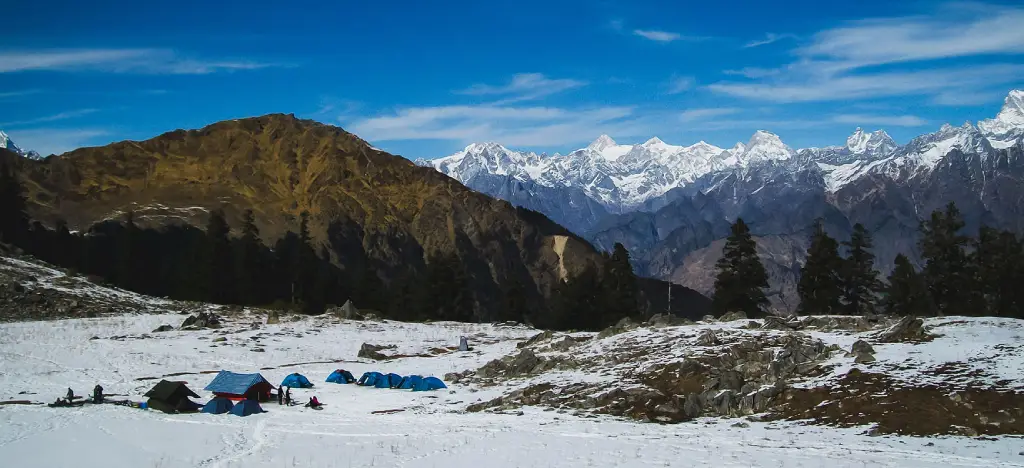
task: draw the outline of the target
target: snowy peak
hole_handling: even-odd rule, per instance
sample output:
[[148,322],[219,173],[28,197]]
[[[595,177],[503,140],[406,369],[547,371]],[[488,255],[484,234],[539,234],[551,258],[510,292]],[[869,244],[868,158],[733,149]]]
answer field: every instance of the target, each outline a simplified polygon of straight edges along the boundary
[[870,133],[865,133],[861,128],[857,128],[853,134],[847,140],[846,147],[852,154],[866,154],[874,156],[883,156],[888,154],[898,147],[896,143],[887,133],[882,130],[878,130]]
[[16,153],[28,158],[39,159],[40,155],[34,151],[27,151],[18,147],[4,131],[0,131],[0,148],[5,148]]
[[776,161],[788,160],[795,155],[795,151],[783,143],[781,139],[776,135],[770,132],[762,130],[757,130],[751,138],[740,156],[738,161],[740,165],[746,166],[752,163],[757,163],[771,160]]
[[633,145],[620,145],[608,135],[601,135],[589,145],[585,149],[598,154],[604,159],[608,161],[615,161],[628,153],[633,149]]
[[610,147],[618,146],[616,142],[608,135],[601,135],[590,144],[587,148],[595,151],[600,152]]
[[1020,124],[1024,124],[1024,90],[1012,90],[1004,100],[1004,104],[996,119],[1007,122],[1011,122]]

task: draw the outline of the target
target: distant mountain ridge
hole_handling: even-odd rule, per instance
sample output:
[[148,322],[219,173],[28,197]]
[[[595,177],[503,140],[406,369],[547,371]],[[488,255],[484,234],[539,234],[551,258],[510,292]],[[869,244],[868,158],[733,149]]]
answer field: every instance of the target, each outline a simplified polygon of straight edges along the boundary
[[[757,131],[748,142],[726,150],[702,142],[689,146],[673,146],[655,138],[634,146],[611,161],[600,152],[615,141],[603,135],[589,147],[561,156],[529,158],[526,165],[507,164],[500,178],[533,182],[548,188],[548,196],[564,197],[568,191],[581,192],[611,213],[605,218],[591,216],[576,218],[562,207],[546,211],[549,200],[523,197],[509,201],[545,213],[607,251],[617,241],[628,247],[641,274],[667,279],[709,294],[716,261],[728,224],[740,216],[751,226],[772,279],[773,302],[781,311],[793,308],[796,279],[805,254],[807,231],[816,218],[822,218],[830,234],[845,240],[854,224],[863,223],[875,238],[878,269],[887,273],[897,252],[917,258],[916,241],[920,219],[953,200],[965,215],[968,231],[974,233],[981,224],[1024,233],[1024,91],[1012,90],[997,117],[959,126],[944,125],[936,132],[921,135],[900,146],[881,129],[870,133],[858,128],[842,145],[794,150],[769,131]],[[437,164],[450,159],[422,161],[478,190],[488,191],[474,184],[487,170],[477,152],[463,151],[456,164]],[[508,161],[518,161],[515,152],[491,143],[508,155]],[[460,175],[472,172],[475,178],[462,179]],[[589,171],[564,171],[565,166]]]

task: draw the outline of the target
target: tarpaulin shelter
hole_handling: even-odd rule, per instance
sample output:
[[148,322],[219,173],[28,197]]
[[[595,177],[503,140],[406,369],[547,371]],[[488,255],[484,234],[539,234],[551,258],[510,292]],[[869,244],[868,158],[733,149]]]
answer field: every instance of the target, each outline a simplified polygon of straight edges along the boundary
[[150,398],[146,402],[148,407],[154,409],[168,413],[174,413],[195,412],[202,406],[188,399],[191,397],[200,398],[182,382],[173,382],[165,380],[161,380],[143,396]]
[[273,386],[259,373],[249,374],[240,374],[223,370],[203,389],[214,393],[216,396],[236,400],[252,399],[259,401],[267,401],[271,390]]

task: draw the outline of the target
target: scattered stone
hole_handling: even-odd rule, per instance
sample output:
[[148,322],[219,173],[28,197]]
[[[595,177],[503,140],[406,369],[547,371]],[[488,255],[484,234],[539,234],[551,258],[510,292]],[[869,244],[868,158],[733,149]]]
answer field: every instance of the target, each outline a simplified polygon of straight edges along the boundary
[[712,315],[705,315],[702,319],[701,321],[706,322],[715,322],[716,320],[716,318]]
[[732,423],[731,427],[738,428],[749,428],[750,426],[749,424],[741,421],[733,424]]
[[857,353],[855,356],[855,363],[861,364],[865,364],[875,362],[876,358],[872,354],[866,353]]
[[876,352],[871,345],[867,341],[863,340],[858,340],[851,346],[851,354],[860,354],[862,353],[873,354]]
[[226,342],[228,338],[224,337],[217,337],[212,340],[212,342],[216,343],[219,342]]
[[553,333],[550,331],[546,331],[536,334],[525,341],[517,344],[517,348],[522,348],[535,345],[540,342],[545,341],[553,337]]
[[160,326],[153,330],[153,333],[165,332],[174,330],[174,327],[170,325],[165,325]]
[[363,343],[360,348],[357,357],[375,360],[385,360],[390,359],[390,357],[381,353],[379,351],[390,349],[395,349],[396,345],[375,345],[367,343]]
[[265,352],[265,349],[261,348],[255,348],[251,349],[252,352],[256,352],[261,353]]
[[715,346],[720,344],[720,342],[713,330],[705,330],[700,333],[697,339],[697,344],[704,346]]
[[191,315],[185,319],[179,328],[183,329],[192,330],[214,328],[212,329],[220,328],[222,322],[219,316],[211,312],[204,312],[206,311],[193,315]]
[[745,312],[741,311],[733,311],[723,314],[719,319],[719,321],[724,322],[730,322],[738,320],[745,320],[748,318]]
[[934,338],[923,329],[923,320],[912,316],[906,316],[887,329],[879,333],[875,337],[877,341],[885,343],[894,343],[912,341],[926,341]]
[[793,331],[803,327],[800,321],[777,316],[767,316],[764,320],[764,324],[760,328],[768,330]]
[[681,318],[671,314],[666,314],[660,313],[652,316],[647,322],[648,325],[656,327],[681,326],[684,325],[692,325],[693,322],[684,318]]

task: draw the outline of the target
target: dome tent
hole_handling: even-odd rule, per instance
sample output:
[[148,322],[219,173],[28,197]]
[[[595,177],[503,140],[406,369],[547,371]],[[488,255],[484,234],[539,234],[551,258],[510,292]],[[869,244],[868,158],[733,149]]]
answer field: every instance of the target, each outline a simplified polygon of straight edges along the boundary
[[294,373],[287,376],[282,382],[280,386],[282,387],[299,388],[312,388],[313,384],[304,376],[298,373]]
[[333,372],[327,377],[326,382],[331,383],[348,384],[356,382],[356,380],[353,375],[348,370],[338,369]]
[[264,412],[259,404],[257,400],[247,399],[235,404],[230,411],[231,414],[239,416],[247,416],[252,414],[256,414]]
[[445,384],[439,379],[435,377],[426,377],[420,381],[420,382],[413,386],[413,391],[428,391],[440,389],[447,388]]
[[222,397],[216,397],[212,399],[202,408],[201,412],[212,414],[223,414],[231,411],[234,405],[234,404],[230,399]]

